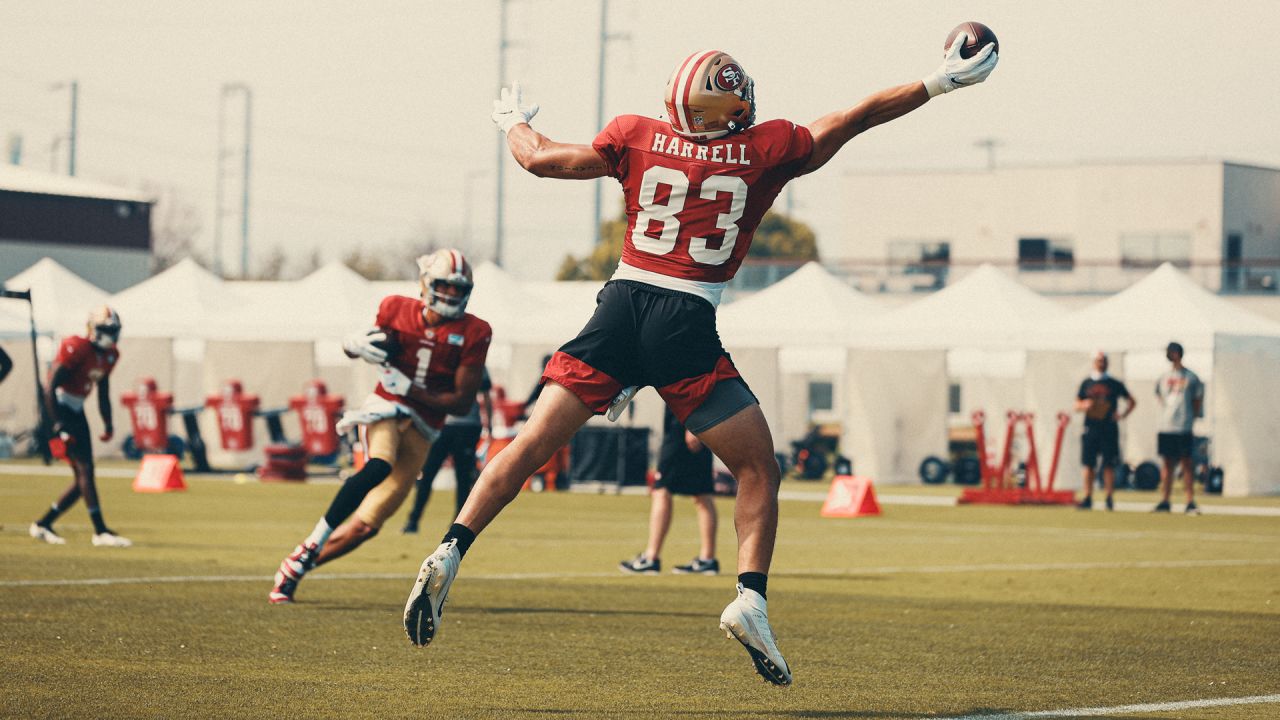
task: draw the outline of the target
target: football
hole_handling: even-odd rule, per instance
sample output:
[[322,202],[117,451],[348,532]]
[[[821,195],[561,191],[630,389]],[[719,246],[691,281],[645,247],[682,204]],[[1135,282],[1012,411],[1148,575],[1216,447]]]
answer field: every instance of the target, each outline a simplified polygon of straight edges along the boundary
[[368,334],[383,333],[386,337],[382,340],[377,340],[370,342],[370,344],[386,352],[388,356],[388,359],[396,357],[400,350],[400,346],[395,331],[385,330],[375,327],[370,330]]
[[987,26],[977,21],[968,21],[957,26],[947,35],[944,45],[944,51],[949,50],[954,40],[960,32],[964,32],[967,36],[966,42],[960,49],[961,58],[971,58],[990,42],[995,44],[994,52],[999,53],[999,43],[995,33]]

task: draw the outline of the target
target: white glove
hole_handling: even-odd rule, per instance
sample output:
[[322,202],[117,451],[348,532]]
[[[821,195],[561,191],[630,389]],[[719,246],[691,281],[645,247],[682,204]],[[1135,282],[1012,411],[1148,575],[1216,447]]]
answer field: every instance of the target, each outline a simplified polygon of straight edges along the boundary
[[502,87],[499,100],[493,101],[493,112],[491,116],[492,120],[505,135],[516,125],[530,122],[540,109],[537,104],[529,105],[522,104],[522,94],[519,82],[515,82],[510,88]]
[[360,358],[372,364],[379,365],[385,362],[388,357],[387,351],[373,344],[379,342],[384,342],[388,339],[386,333],[375,327],[367,331],[349,336],[343,341],[343,350],[350,356]]
[[379,381],[383,388],[394,395],[401,396],[408,394],[413,385],[413,381],[396,368],[389,365],[385,365],[381,367]]
[[973,56],[966,59],[961,57],[961,49],[968,39],[966,33],[961,32],[954,39],[949,49],[945,52],[943,63],[939,69],[922,80],[930,98],[963,87],[983,82],[993,71],[998,61],[998,54],[994,50],[994,44],[990,43]]

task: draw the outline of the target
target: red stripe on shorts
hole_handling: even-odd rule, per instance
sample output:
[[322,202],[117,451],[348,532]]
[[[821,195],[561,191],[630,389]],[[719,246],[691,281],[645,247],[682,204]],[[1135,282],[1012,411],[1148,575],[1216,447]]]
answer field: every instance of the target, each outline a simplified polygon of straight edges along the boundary
[[687,420],[688,416],[704,402],[718,382],[741,376],[727,356],[722,355],[711,372],[685,379],[657,389],[658,392],[682,424]]
[[543,381],[552,381],[566,388],[586,404],[593,412],[602,413],[606,411],[612,401],[622,389],[621,383],[609,375],[566,353],[557,351],[547,365],[542,376]]

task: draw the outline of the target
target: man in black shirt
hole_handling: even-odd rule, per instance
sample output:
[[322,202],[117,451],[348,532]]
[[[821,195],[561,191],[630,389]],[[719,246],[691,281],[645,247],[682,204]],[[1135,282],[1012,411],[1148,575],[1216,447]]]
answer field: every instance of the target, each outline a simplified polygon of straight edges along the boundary
[[648,544],[643,552],[635,558],[621,562],[619,566],[623,572],[635,574],[656,574],[661,570],[660,552],[671,523],[673,494],[692,496],[697,509],[701,543],[699,555],[688,564],[674,567],[673,573],[718,575],[719,563],[715,556],[717,517],[713,500],[714,486],[712,470],[713,454],[693,433],[688,432],[668,406],[665,412],[663,438],[659,454],[657,481],[653,486]]
[[[1084,412],[1084,432],[1082,438],[1082,458],[1084,481],[1084,496],[1077,507],[1083,510],[1091,509],[1097,463],[1102,462],[1107,510],[1112,510],[1115,475],[1115,467],[1119,460],[1119,440],[1118,421],[1127,417],[1134,409],[1136,402],[1122,382],[1107,374],[1108,360],[1106,353],[1098,349],[1093,356],[1094,372],[1080,384],[1075,405],[1076,412]],[[1117,413],[1117,406],[1121,398],[1128,402],[1123,412]]]

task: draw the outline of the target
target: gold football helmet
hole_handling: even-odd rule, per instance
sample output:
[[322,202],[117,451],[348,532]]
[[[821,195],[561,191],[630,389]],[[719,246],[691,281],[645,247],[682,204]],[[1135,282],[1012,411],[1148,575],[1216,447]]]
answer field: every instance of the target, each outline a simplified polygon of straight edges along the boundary
[[[442,249],[417,258],[421,296],[429,308],[445,318],[457,318],[463,315],[474,284],[472,269],[463,253],[456,249]],[[440,285],[450,285],[456,288],[456,294],[449,294],[441,291]]]
[[669,122],[677,134],[694,140],[709,140],[744,130],[753,123],[755,116],[754,82],[731,56],[721,51],[712,50],[693,53],[678,64],[667,83],[665,99]]
[[118,340],[122,325],[118,313],[110,307],[104,305],[91,311],[87,323],[87,336],[91,343],[104,350],[114,347]]

